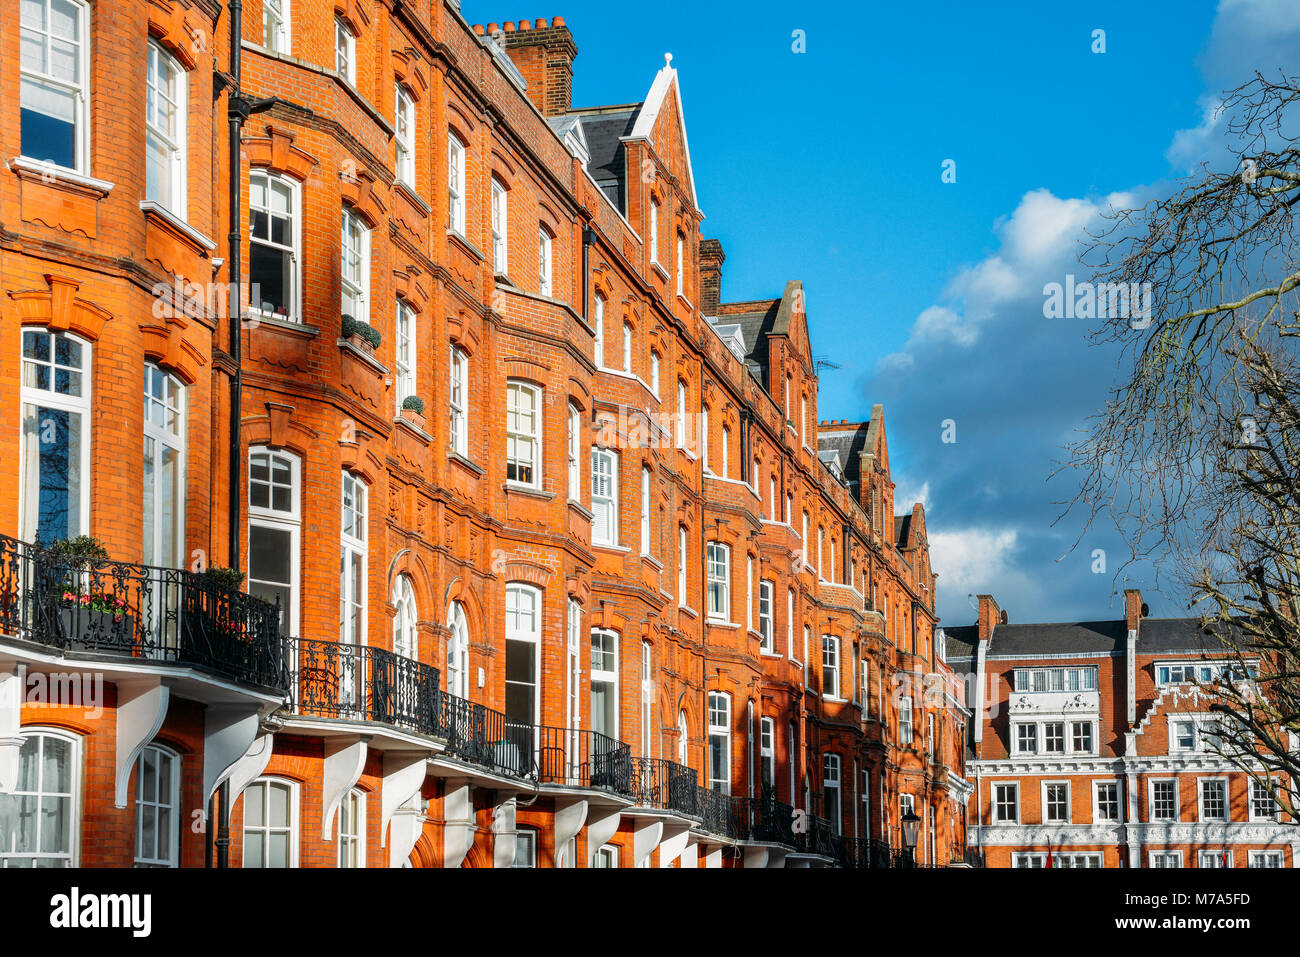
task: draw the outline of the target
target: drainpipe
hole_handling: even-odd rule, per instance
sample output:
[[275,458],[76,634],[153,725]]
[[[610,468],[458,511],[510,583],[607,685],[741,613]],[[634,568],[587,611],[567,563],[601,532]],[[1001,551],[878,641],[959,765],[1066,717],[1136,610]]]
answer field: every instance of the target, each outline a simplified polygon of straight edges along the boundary
[[595,242],[595,234],[589,225],[582,229],[582,260],[583,282],[582,315],[585,321],[589,316],[590,278],[589,265],[590,259],[589,254],[590,246]]

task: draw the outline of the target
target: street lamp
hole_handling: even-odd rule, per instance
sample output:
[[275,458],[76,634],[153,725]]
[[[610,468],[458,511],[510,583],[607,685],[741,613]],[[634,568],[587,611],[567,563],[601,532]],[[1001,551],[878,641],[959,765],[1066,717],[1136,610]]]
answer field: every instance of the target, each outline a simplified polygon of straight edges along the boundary
[[908,852],[908,866],[915,867],[915,849],[918,838],[918,831],[921,820],[910,807],[906,814],[902,816],[901,821],[904,844]]

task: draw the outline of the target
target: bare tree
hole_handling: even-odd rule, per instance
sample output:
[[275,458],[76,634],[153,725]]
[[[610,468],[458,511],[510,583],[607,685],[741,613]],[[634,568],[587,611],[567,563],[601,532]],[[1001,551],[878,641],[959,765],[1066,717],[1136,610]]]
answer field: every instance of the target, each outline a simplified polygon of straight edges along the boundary
[[1104,316],[1093,339],[1120,345],[1120,381],[1080,439],[1069,448],[1069,464],[1080,473],[1080,492],[1069,507],[1085,512],[1085,528],[1103,517],[1115,521],[1133,547],[1129,562],[1149,558],[1203,611],[1203,626],[1236,652],[1237,663],[1218,680],[1216,710],[1222,712],[1220,752],[1265,784],[1288,813],[1296,806],[1300,759],[1294,736],[1300,729],[1300,366],[1300,253],[1294,208],[1300,199],[1300,77],[1258,75],[1222,100],[1232,159],[1226,170],[1204,166],[1167,197],[1109,215],[1107,227],[1088,244],[1081,261],[1095,269],[1094,283],[1146,290],[1153,308],[1149,318],[1118,314]]

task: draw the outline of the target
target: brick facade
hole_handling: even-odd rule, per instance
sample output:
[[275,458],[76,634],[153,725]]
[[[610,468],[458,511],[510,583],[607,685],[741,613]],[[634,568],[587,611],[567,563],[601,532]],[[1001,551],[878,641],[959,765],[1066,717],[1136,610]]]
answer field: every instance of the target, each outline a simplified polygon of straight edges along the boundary
[[[9,346],[0,365],[0,453],[16,474],[0,493],[0,531],[19,538],[22,525],[20,330],[67,332],[91,347],[87,531],[119,561],[136,563],[157,516],[141,498],[142,371],[150,361],[184,387],[184,523],[178,568],[238,565],[277,607],[286,648],[282,684],[188,668],[183,652],[140,681],[119,663],[102,667],[109,694],[94,722],[70,708],[10,709],[0,721],[0,790],[25,732],[59,727],[81,744],[77,863],[128,866],[138,852],[135,749],[161,740],[180,763],[176,863],[204,862],[206,792],[229,781],[232,867],[281,839],[256,825],[283,792],[290,800],[290,864],[335,866],[355,806],[357,862],[371,866],[508,866],[514,859],[582,866],[877,866],[898,858],[904,801],[921,819],[917,859],[937,867],[965,860],[966,720],[956,678],[935,649],[935,587],[921,506],[896,514],[882,408],[863,422],[819,422],[809,314],[798,280],[773,299],[721,302],[722,245],[703,238],[676,72],[667,60],[639,105],[573,110],[569,95],[577,46],[563,18],[470,27],[454,3],[294,0],[284,32],[269,36],[259,0],[243,5],[242,90],[249,99],[272,98],[244,124],[238,171],[226,163],[226,89],[212,86],[230,62],[228,9],[216,0],[124,0],[89,4],[89,162],[75,175],[10,168],[0,178],[0,329]],[[146,204],[144,92],[121,78],[143,76],[151,37],[186,70],[185,217]],[[156,289],[230,283],[228,190],[238,175],[246,317],[240,336],[240,556],[229,555],[230,318],[221,307],[160,308]],[[3,156],[23,156],[17,8],[0,10]],[[6,616],[0,656],[36,668],[67,666],[20,650],[69,639],[16,612]],[[288,196],[287,256],[268,272],[265,218],[251,207],[251,178]],[[285,465],[292,508],[250,504],[250,472],[266,456]],[[377,347],[342,331],[343,300],[381,336]],[[348,277],[340,221],[356,222],[362,275]],[[45,608],[20,577],[8,577],[13,606]],[[358,480],[366,493],[358,535],[343,500]],[[145,639],[142,588],[131,592],[136,658]],[[336,31],[347,31],[354,81],[336,70]],[[198,639],[186,611],[179,614],[180,646]],[[592,456],[616,453],[595,488]],[[399,314],[410,322],[410,352],[400,355]],[[410,173],[398,163],[404,127]]]

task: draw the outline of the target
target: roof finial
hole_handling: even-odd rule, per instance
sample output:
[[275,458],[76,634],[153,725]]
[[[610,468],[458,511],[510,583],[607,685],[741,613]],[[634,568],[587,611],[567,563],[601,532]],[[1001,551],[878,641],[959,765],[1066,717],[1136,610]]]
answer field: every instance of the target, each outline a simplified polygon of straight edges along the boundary
[[671,63],[674,56],[670,53],[665,53],[665,68],[671,68]]

